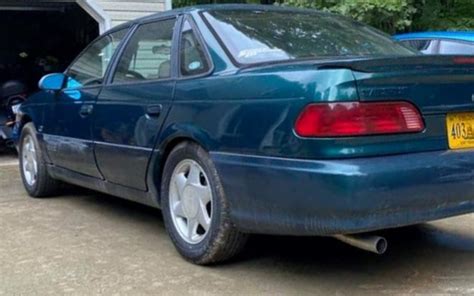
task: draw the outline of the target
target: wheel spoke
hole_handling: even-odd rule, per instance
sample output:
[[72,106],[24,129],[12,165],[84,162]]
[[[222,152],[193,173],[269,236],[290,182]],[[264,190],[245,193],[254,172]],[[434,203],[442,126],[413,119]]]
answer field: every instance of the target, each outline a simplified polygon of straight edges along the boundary
[[206,231],[208,231],[209,228],[211,223],[211,219],[208,214],[207,211],[206,206],[204,203],[200,202],[200,208],[198,214],[197,219],[199,223],[205,230]]
[[181,198],[185,187],[186,185],[187,180],[184,174],[185,173],[181,173],[175,176],[175,183],[178,193],[179,197]]
[[174,203],[173,210],[174,214],[179,217],[186,217],[183,207],[183,205],[181,201]]
[[212,194],[210,189],[209,186],[195,185],[194,184],[194,188],[197,193],[197,195],[202,203],[205,205],[207,205],[207,203],[211,201],[211,196]]
[[192,240],[197,233],[197,229],[199,224],[197,220],[198,219],[192,219],[188,220],[187,228],[188,232],[187,234],[189,239]]
[[190,165],[190,168],[188,176],[188,183],[195,185],[200,184],[200,168],[196,165],[194,163]]
[[25,169],[26,169],[27,172],[31,174],[33,170],[32,171],[32,166],[30,161],[28,160],[27,160]]
[[22,148],[22,153],[23,167],[22,165],[23,174],[27,183],[31,186],[36,182],[37,178],[38,165],[37,161],[35,145],[31,136],[26,136]]

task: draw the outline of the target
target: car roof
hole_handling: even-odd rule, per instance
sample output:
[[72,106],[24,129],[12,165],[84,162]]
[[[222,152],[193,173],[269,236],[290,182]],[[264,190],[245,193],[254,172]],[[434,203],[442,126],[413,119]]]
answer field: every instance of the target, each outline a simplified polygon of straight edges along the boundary
[[203,11],[230,10],[250,10],[276,11],[297,12],[301,12],[321,14],[331,14],[326,12],[320,11],[313,9],[307,9],[288,7],[269,5],[247,4],[206,4],[204,5],[200,5],[190,6],[182,8],[170,10],[153,14],[148,16],[143,17],[118,26],[114,28],[114,30],[120,27],[126,27],[132,25],[130,24],[147,22],[152,20],[169,16],[174,16],[187,13]]
[[103,35],[132,26],[134,24],[138,24],[143,23],[157,19],[175,16],[188,13],[203,11],[230,10],[252,10],[275,11],[298,12],[302,12],[319,14],[328,15],[333,15],[333,14],[326,12],[313,9],[308,9],[270,5],[247,4],[206,4],[202,5],[197,5],[164,11],[153,14],[143,17],[118,25],[104,33]]
[[429,32],[420,32],[401,34],[393,36],[395,39],[399,40],[422,39],[448,39],[459,40],[463,41],[474,42],[474,31],[433,31]]

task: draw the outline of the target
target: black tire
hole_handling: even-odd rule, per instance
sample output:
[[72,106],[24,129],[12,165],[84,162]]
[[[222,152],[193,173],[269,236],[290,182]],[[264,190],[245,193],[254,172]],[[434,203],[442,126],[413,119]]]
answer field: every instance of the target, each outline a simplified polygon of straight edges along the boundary
[[[23,185],[29,196],[34,198],[45,197],[55,195],[59,192],[60,182],[52,178],[49,174],[44,159],[42,151],[36,136],[36,130],[33,123],[26,123],[22,130],[19,145],[19,156],[20,172],[22,179]],[[24,152],[23,150],[24,142],[27,137],[31,137],[35,150],[37,167],[36,182],[30,185],[26,180],[25,173],[23,168],[24,158]]]
[[[229,207],[219,176],[207,152],[197,144],[190,142],[183,142],[176,146],[169,155],[166,161],[163,172],[161,187],[161,202],[164,220],[167,231],[179,253],[190,262],[201,265],[207,265],[224,261],[238,254],[243,248],[249,236],[238,231],[230,220]],[[170,200],[169,189],[171,178],[176,166],[182,161],[187,159],[192,160],[198,163],[204,171],[208,178],[212,194],[212,215],[209,229],[202,241],[196,244],[189,243],[182,238],[174,224],[170,209]]]

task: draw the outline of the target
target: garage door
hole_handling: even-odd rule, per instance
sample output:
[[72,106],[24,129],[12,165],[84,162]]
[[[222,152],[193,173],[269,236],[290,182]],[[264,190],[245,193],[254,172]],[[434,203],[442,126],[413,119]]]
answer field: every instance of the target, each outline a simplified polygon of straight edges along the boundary
[[89,43],[99,35],[99,24],[83,9],[78,4],[71,2],[44,3],[36,1],[0,1],[0,83],[10,80],[19,80],[27,84],[30,91],[34,91],[41,76],[53,72],[63,71],[80,51]]

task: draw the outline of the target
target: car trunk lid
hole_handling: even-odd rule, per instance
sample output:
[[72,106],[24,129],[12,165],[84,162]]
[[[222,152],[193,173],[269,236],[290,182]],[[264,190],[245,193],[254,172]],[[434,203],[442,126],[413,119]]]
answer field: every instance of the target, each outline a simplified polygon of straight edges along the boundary
[[374,101],[401,100],[410,102],[416,105],[423,114],[439,114],[443,113],[474,110],[474,57],[464,56],[413,56],[384,58],[362,59],[343,61],[324,64],[319,65],[319,68],[349,68],[353,71],[361,101]]

